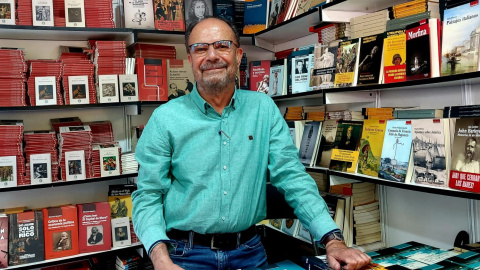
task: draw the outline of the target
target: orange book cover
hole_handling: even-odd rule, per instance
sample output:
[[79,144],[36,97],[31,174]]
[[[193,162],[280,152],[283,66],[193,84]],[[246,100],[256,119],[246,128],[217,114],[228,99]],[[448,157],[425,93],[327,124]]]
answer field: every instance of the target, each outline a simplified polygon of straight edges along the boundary
[[80,253],[92,252],[106,250],[110,250],[112,245],[111,240],[111,231],[110,204],[107,202],[98,202],[96,203],[78,204],[79,238],[79,249]]
[[43,209],[45,242],[45,259],[50,259],[74,255],[79,254],[78,235],[78,230],[77,207],[73,205],[69,205],[65,206],[47,208]]

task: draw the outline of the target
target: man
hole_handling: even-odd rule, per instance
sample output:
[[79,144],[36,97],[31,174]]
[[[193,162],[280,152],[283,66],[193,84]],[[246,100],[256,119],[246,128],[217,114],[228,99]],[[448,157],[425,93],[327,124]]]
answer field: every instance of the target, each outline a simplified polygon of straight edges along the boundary
[[187,85],[185,89],[185,93],[188,94],[192,92],[193,88],[194,87],[192,81],[191,83],[189,79],[186,79],[186,83]]
[[178,89],[176,84],[175,83],[171,83],[169,86],[169,93],[168,100],[174,99],[181,96],[185,95],[185,91],[181,90]]
[[208,18],[188,27],[185,36],[188,57],[197,83],[192,93],[169,102],[156,109],[145,128],[137,146],[136,157],[140,165],[137,190],[132,194],[135,231],[147,250],[156,270],[195,269],[246,269],[266,265],[265,251],[255,230],[255,224],[266,217],[266,176],[269,169],[271,182],[282,192],[300,220],[321,244],[326,244],[327,257],[332,268],[339,270],[342,262],[346,270],[358,269],[370,261],[369,257],[360,251],[347,248],[342,240],[338,229],[331,218],[314,182],[298,159],[298,151],[292,142],[288,127],[278,108],[270,97],[251,91],[235,90],[235,79],[243,51],[239,46],[239,36],[233,23],[216,18]]
[[464,160],[460,159],[456,162],[455,170],[464,172],[475,173],[480,173],[480,165],[479,161],[475,160],[474,160],[476,148],[477,141],[474,137],[470,137],[466,139],[465,144],[465,149]]
[[88,240],[88,244],[93,245],[97,244],[101,242],[102,242],[103,238],[103,234],[99,232],[99,229],[95,226],[91,228],[91,234]]
[[300,74],[307,73],[307,70],[304,64],[304,61],[302,60],[297,60],[296,63],[296,67],[295,74]]
[[57,242],[56,246],[54,247],[54,251],[70,250],[71,248],[71,243],[67,232],[62,232],[58,241]]
[[394,55],[393,58],[392,63],[395,65],[401,65],[402,63],[402,59],[400,55],[400,53],[399,55],[398,53]]

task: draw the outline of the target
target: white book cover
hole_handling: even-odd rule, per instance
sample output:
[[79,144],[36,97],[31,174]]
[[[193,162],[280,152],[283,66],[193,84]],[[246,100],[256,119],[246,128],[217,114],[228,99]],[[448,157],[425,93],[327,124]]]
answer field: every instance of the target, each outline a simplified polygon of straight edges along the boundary
[[83,150],[79,151],[75,151],[65,152],[65,158],[66,176],[66,181],[84,180],[86,179],[85,166],[85,155]]
[[282,59],[284,60],[279,60],[283,63],[279,65],[279,61],[272,61],[271,67],[270,68],[270,72],[269,89],[268,95],[273,97],[274,96],[279,96],[283,94],[285,85],[287,72],[285,72],[286,63],[286,59]]
[[80,104],[88,104],[90,103],[89,98],[89,94],[88,76],[84,75],[85,76],[68,76],[69,90],[69,100],[71,105]]
[[35,92],[36,106],[55,105],[57,104],[56,80],[55,76],[48,76],[44,77],[35,77]]
[[299,222],[298,236],[308,241],[311,241],[311,236],[309,230],[303,226],[303,224]]
[[2,172],[2,174],[0,174],[0,188],[4,188],[13,187],[17,186],[17,169],[16,156],[4,156],[0,157],[0,172]]
[[0,0],[0,25],[14,25],[16,24],[15,17],[15,1],[13,0]]
[[101,148],[100,151],[100,163],[102,167],[101,170],[101,177],[113,176],[120,175],[119,162],[120,162],[119,155],[119,148],[117,147],[111,147],[107,148]]
[[32,185],[39,184],[50,183],[52,182],[51,159],[51,154],[31,154],[30,157],[30,165],[31,183]]
[[124,3],[125,28],[146,29],[154,29],[155,27],[154,23],[153,2],[152,0],[125,0]]
[[99,97],[100,103],[110,103],[119,102],[118,85],[118,79],[117,75],[98,75],[98,81]]
[[292,59],[292,94],[310,91],[312,89],[309,87],[310,81],[310,61],[313,57],[313,54],[298,56]]
[[129,217],[121,217],[123,218],[119,218],[111,219],[111,224],[112,240],[113,247],[127,246],[131,245],[130,228],[130,224]]
[[65,13],[66,27],[85,27],[85,15],[84,0],[65,0],[64,4],[65,6]]
[[53,7],[53,0],[32,0],[33,26],[54,26]]
[[137,75],[135,74],[124,74],[119,76],[120,98],[121,103],[122,102],[126,102],[137,101],[139,100],[138,93],[138,82]]

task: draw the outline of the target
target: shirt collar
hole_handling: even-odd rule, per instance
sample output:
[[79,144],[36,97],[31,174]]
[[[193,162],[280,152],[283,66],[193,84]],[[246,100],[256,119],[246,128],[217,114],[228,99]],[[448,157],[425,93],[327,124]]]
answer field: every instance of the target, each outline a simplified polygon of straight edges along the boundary
[[[193,89],[191,93],[189,95],[200,110],[202,113],[207,114],[207,112],[208,108],[213,107],[201,97],[195,84]],[[235,88],[234,94],[231,99],[228,106],[226,108],[232,107],[232,110],[235,110],[235,106],[236,102],[235,102],[238,98],[236,85]]]

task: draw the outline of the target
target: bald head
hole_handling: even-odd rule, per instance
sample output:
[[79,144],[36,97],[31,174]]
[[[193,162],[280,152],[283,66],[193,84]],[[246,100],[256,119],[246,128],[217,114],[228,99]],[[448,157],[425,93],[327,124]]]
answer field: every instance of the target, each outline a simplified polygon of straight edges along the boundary
[[230,31],[231,40],[235,42],[236,44],[240,45],[240,40],[239,33],[236,28],[233,22],[227,20],[223,18],[211,16],[206,16],[205,18],[197,22],[190,24],[187,28],[185,34],[185,43],[188,54],[189,50],[188,46],[196,42],[189,42],[192,33],[203,32],[202,30],[208,30],[205,28],[216,27],[222,27],[225,34]]

